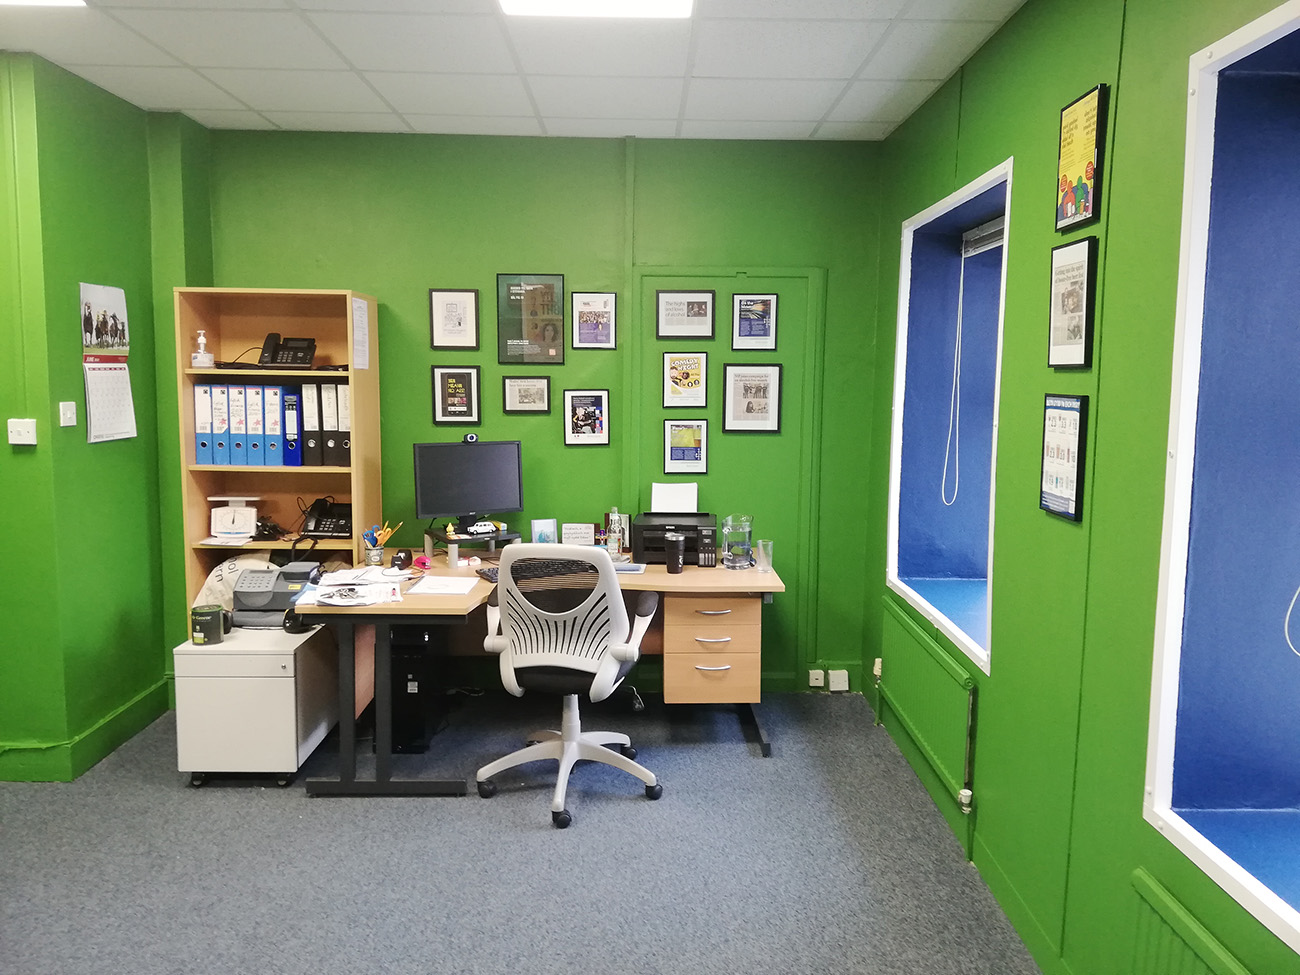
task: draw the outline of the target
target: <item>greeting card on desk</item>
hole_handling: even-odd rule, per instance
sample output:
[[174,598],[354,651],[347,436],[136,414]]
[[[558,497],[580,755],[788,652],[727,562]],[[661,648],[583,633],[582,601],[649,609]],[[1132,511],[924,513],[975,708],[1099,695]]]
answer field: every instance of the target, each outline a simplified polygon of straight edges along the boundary
[[561,543],[572,545],[594,545],[596,538],[596,527],[594,523],[563,523],[561,527]]
[[698,513],[698,483],[670,483],[652,482],[652,494],[650,511],[657,513]]

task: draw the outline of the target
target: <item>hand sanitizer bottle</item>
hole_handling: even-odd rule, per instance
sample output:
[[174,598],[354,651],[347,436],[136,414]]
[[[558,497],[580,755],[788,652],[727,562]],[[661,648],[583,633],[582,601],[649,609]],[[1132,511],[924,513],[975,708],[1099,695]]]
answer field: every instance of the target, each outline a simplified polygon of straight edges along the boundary
[[215,358],[213,354],[207,351],[207,346],[205,330],[197,330],[197,351],[191,354],[191,368],[202,369],[214,368]]

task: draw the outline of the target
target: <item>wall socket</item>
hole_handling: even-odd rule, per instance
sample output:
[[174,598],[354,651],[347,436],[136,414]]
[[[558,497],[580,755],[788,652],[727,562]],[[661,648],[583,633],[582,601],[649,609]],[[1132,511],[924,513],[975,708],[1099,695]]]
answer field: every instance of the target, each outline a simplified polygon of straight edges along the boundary
[[831,691],[849,691],[849,685],[848,670],[829,670],[830,685],[829,686]]
[[808,682],[810,687],[825,687],[825,672],[819,669],[809,670],[809,678]]

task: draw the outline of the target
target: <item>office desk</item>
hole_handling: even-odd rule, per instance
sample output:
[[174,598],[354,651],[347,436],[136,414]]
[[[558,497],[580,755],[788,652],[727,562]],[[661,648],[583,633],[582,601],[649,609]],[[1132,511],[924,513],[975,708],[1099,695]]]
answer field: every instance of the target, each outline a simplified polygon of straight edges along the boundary
[[[478,578],[474,569],[453,569],[435,563],[434,574],[476,578],[475,587],[464,595],[404,595],[402,602],[359,607],[301,606],[298,611],[310,622],[327,623],[335,632],[339,654],[339,779],[308,779],[305,790],[311,795],[466,795],[469,777],[461,780],[395,780],[391,778],[392,726],[390,626],[403,623],[461,624],[488,599],[495,585]],[[626,592],[654,591],[662,594],[666,703],[734,703],[742,706],[758,733],[762,754],[768,757],[772,751],[753,705],[758,703],[761,660],[760,604],[786,588],[776,573],[686,566],[681,574],[669,574],[663,565],[651,565],[642,573],[619,573],[620,588]],[[373,781],[356,778],[355,667],[356,631],[361,625],[374,627],[376,771]]]

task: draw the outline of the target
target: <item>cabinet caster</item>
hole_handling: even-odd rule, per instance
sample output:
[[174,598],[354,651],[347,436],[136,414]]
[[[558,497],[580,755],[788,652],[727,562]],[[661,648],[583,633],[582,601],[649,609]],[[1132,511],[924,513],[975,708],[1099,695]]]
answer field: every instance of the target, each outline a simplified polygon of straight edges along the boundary
[[191,774],[189,782],[190,786],[194,788],[198,788],[204,785],[206,781],[206,775],[203,773],[196,772]]
[[281,788],[288,787],[293,777],[291,773],[287,773],[282,775],[277,776],[276,781],[277,786]]
[[647,785],[645,788],[645,794],[648,800],[658,800],[663,795],[663,789],[661,784],[656,784],[654,785]]
[[497,787],[495,783],[490,780],[485,780],[477,782],[477,790],[480,797],[485,799],[493,797],[497,791]]
[[638,754],[636,748],[629,744],[620,746],[620,751],[623,756],[630,760],[635,760]]
[[572,820],[571,813],[567,809],[557,812],[552,812],[553,825],[558,829],[565,829],[571,824]]

